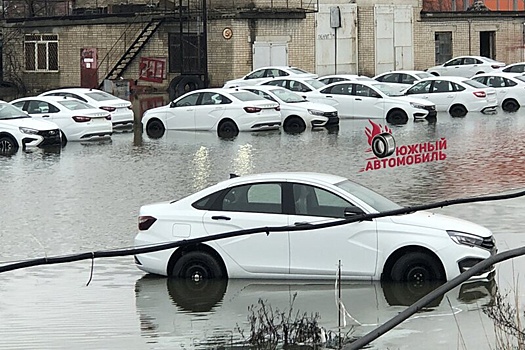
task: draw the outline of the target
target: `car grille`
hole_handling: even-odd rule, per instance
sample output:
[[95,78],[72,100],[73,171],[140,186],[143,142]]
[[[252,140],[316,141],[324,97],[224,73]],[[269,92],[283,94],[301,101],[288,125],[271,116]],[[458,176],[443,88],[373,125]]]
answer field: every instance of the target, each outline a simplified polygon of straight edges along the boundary
[[333,112],[325,112],[324,111],[323,116],[330,118],[337,118],[338,116],[338,115],[337,111]]
[[56,145],[60,145],[61,143],[60,131],[57,129],[52,129],[54,130],[49,130],[39,131],[38,134],[39,135],[43,137],[42,143],[38,146],[42,147],[43,146]]

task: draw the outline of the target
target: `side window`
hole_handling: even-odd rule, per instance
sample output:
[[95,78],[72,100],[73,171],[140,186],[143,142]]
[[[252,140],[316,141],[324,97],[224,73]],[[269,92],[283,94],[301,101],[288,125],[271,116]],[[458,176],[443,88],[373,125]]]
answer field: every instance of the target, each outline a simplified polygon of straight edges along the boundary
[[399,77],[398,74],[392,73],[390,73],[382,76],[380,81],[388,83],[398,83],[399,79],[398,81]]
[[295,207],[295,213],[298,215],[303,215],[338,218],[345,218],[344,213],[346,208],[355,207],[350,203],[335,194],[319,188],[311,186],[299,184],[293,184],[293,191]]
[[452,84],[454,91],[464,91],[466,88],[458,84],[454,83],[452,83]]
[[290,90],[298,92],[307,92],[312,90],[307,87],[307,86],[299,82],[294,81],[290,81]]
[[467,57],[463,59],[463,65],[471,65],[476,64],[476,59],[474,58]]
[[49,110],[48,104],[46,102],[33,100],[29,102],[27,109],[27,113],[32,114],[36,114],[47,113]]
[[278,75],[275,76],[282,76],[280,77],[289,76],[289,73],[286,72],[282,70],[278,70],[277,73],[278,71]]
[[377,93],[367,86],[366,86],[359,84],[354,84],[355,89],[354,91],[354,95],[358,96],[369,97],[377,97]]
[[451,60],[444,64],[444,66],[450,66],[461,65],[462,58],[461,60],[461,58],[457,58],[452,60]]
[[416,78],[413,77],[413,76],[406,74],[401,74],[401,78],[400,82],[404,84],[414,84],[412,83],[416,82]]
[[505,83],[505,86],[509,87],[516,86],[517,84],[517,83],[509,79],[505,78],[503,78]]
[[245,79],[252,79],[263,78],[265,75],[265,69],[261,69],[256,71],[246,76]]
[[261,184],[245,185],[232,188],[226,193],[222,201],[221,209],[225,211],[254,212],[280,214],[282,213],[282,193],[280,184],[274,183],[263,183]]
[[413,86],[407,91],[407,94],[424,94],[429,93],[432,80],[428,81],[424,81],[417,83]]
[[213,93],[207,92],[206,92],[202,94],[202,98],[200,102],[200,105],[211,105],[215,104],[215,102],[212,98],[212,95],[218,95]]
[[198,93],[194,93],[181,99],[175,103],[175,107],[195,106],[199,97],[202,94]]
[[499,76],[490,76],[492,77],[488,77],[487,80],[486,85],[492,87],[496,88],[505,87],[505,82],[503,78]]
[[435,80],[433,85],[432,92],[435,93],[440,93],[453,91],[452,87],[449,81]]
[[320,92],[324,93],[342,95],[350,95],[352,90],[352,85],[350,84],[338,84],[331,87],[325,89]]

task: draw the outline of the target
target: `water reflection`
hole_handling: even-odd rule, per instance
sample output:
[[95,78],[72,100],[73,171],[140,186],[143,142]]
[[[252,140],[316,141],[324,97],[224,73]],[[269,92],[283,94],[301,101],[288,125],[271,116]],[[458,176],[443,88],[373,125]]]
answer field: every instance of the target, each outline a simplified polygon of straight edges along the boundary
[[[187,280],[164,278],[147,275],[137,281],[135,287],[136,305],[141,321],[141,334],[150,342],[184,344],[203,349],[218,345],[229,347],[243,343],[239,329],[249,334],[248,309],[262,299],[269,308],[286,312],[292,307],[294,313],[301,314],[320,314],[319,324],[326,329],[336,332],[341,329],[343,333],[349,332],[354,336],[362,335],[393,317],[435,288],[436,284],[413,286],[402,283],[358,282],[345,282],[340,287],[333,283],[321,281],[283,281],[241,280],[237,279],[195,282]],[[407,328],[420,326],[411,322],[416,319],[439,317],[453,319],[456,314],[473,309],[467,308],[467,304],[476,304],[478,309],[491,302],[496,292],[496,281],[492,280],[465,283],[443,296],[436,299],[405,322]],[[340,315],[337,308],[337,296],[339,292],[345,309]],[[296,298],[292,306],[291,301],[296,293]]]

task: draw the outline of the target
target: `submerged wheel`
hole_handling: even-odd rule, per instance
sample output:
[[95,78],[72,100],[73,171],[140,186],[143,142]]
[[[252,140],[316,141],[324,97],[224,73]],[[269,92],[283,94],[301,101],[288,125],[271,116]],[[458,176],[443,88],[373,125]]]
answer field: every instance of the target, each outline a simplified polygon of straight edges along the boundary
[[391,280],[397,282],[409,282],[415,285],[428,283],[430,281],[440,281],[446,279],[440,263],[433,257],[425,253],[419,252],[411,252],[400,257],[394,264],[391,271]]
[[220,123],[217,132],[219,137],[227,138],[231,138],[237,136],[239,132],[239,131],[236,125],[233,121],[229,120],[225,120]]
[[467,113],[468,112],[465,106],[461,105],[454,105],[450,107],[449,112],[452,117],[464,117]]
[[185,311],[196,312],[208,312],[218,303],[222,300],[226,291],[228,283],[228,279],[224,278],[218,279],[211,279],[196,281],[170,277],[172,278],[168,278],[167,285],[169,294],[174,302]]
[[504,101],[503,100],[502,108],[504,111],[509,112],[516,112],[520,107],[519,103],[516,100],[512,99],[508,99]]
[[181,256],[175,264],[172,273],[173,277],[190,279],[194,281],[199,281],[205,279],[223,278],[225,277],[220,265],[215,258],[205,252],[195,251],[190,251]]
[[294,133],[299,133],[303,132],[306,128],[306,125],[302,118],[296,116],[292,116],[288,118],[287,118],[284,123],[283,128],[285,132]]
[[6,155],[8,155],[13,154],[17,152],[19,147],[15,140],[12,137],[8,136],[0,136],[0,153]]
[[160,120],[156,119],[152,119],[147,123],[146,130],[147,135],[151,138],[156,139],[157,139],[163,136],[165,132],[165,128],[163,123]]
[[61,147],[65,147],[68,141],[67,138],[64,133],[60,130],[61,140]]
[[395,124],[405,124],[408,122],[408,118],[407,114],[403,111],[399,110],[393,110],[388,113],[386,120],[388,123]]

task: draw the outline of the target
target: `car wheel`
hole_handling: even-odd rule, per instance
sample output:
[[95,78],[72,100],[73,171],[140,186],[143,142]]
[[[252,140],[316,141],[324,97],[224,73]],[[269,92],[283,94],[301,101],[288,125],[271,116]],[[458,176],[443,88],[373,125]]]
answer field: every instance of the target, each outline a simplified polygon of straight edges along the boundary
[[302,118],[295,116],[291,116],[285,120],[285,122],[283,126],[284,131],[290,133],[299,133],[303,132],[306,128],[306,125]]
[[64,133],[60,130],[61,140],[61,147],[65,147],[68,141],[67,138]]
[[404,111],[396,109],[389,112],[386,119],[387,122],[393,124],[406,124],[408,121],[408,117],[406,113]]
[[165,129],[164,125],[160,120],[156,119],[151,119],[153,120],[148,121],[146,128],[146,132],[149,137],[153,139],[157,139],[162,137],[165,133]]
[[19,147],[17,143],[12,137],[8,136],[0,136],[0,154],[6,155],[10,155],[15,153],[17,152]]
[[194,281],[198,281],[208,279],[221,278],[225,277],[221,268],[221,267],[214,257],[206,253],[198,251],[191,251],[182,255],[174,265],[172,274],[174,277],[190,279]]
[[391,271],[391,280],[395,282],[409,282],[415,287],[421,284],[429,283],[427,281],[439,281],[445,279],[444,273],[440,264],[435,258],[425,253],[419,252],[411,252],[400,257],[394,264]]
[[229,120],[225,120],[220,123],[217,132],[219,137],[224,138],[230,138],[234,137],[238,135],[239,131],[236,125],[233,121]]
[[[396,282],[386,281],[382,281],[381,285],[385,299],[390,306],[409,306],[411,305],[444,283],[442,281],[428,281],[424,283]],[[443,294],[435,299],[429,304],[425,306],[425,308],[438,307],[443,298]]]
[[467,113],[468,112],[464,105],[454,105],[450,107],[449,112],[452,117],[464,117]]
[[520,107],[519,103],[516,100],[512,99],[508,99],[502,102],[502,109],[507,112],[516,112]]
[[169,294],[175,304],[185,311],[194,312],[209,312],[217,303],[221,301],[224,296],[228,284],[228,280],[224,278],[210,280],[210,279],[195,281],[190,279],[168,278],[167,285]]

